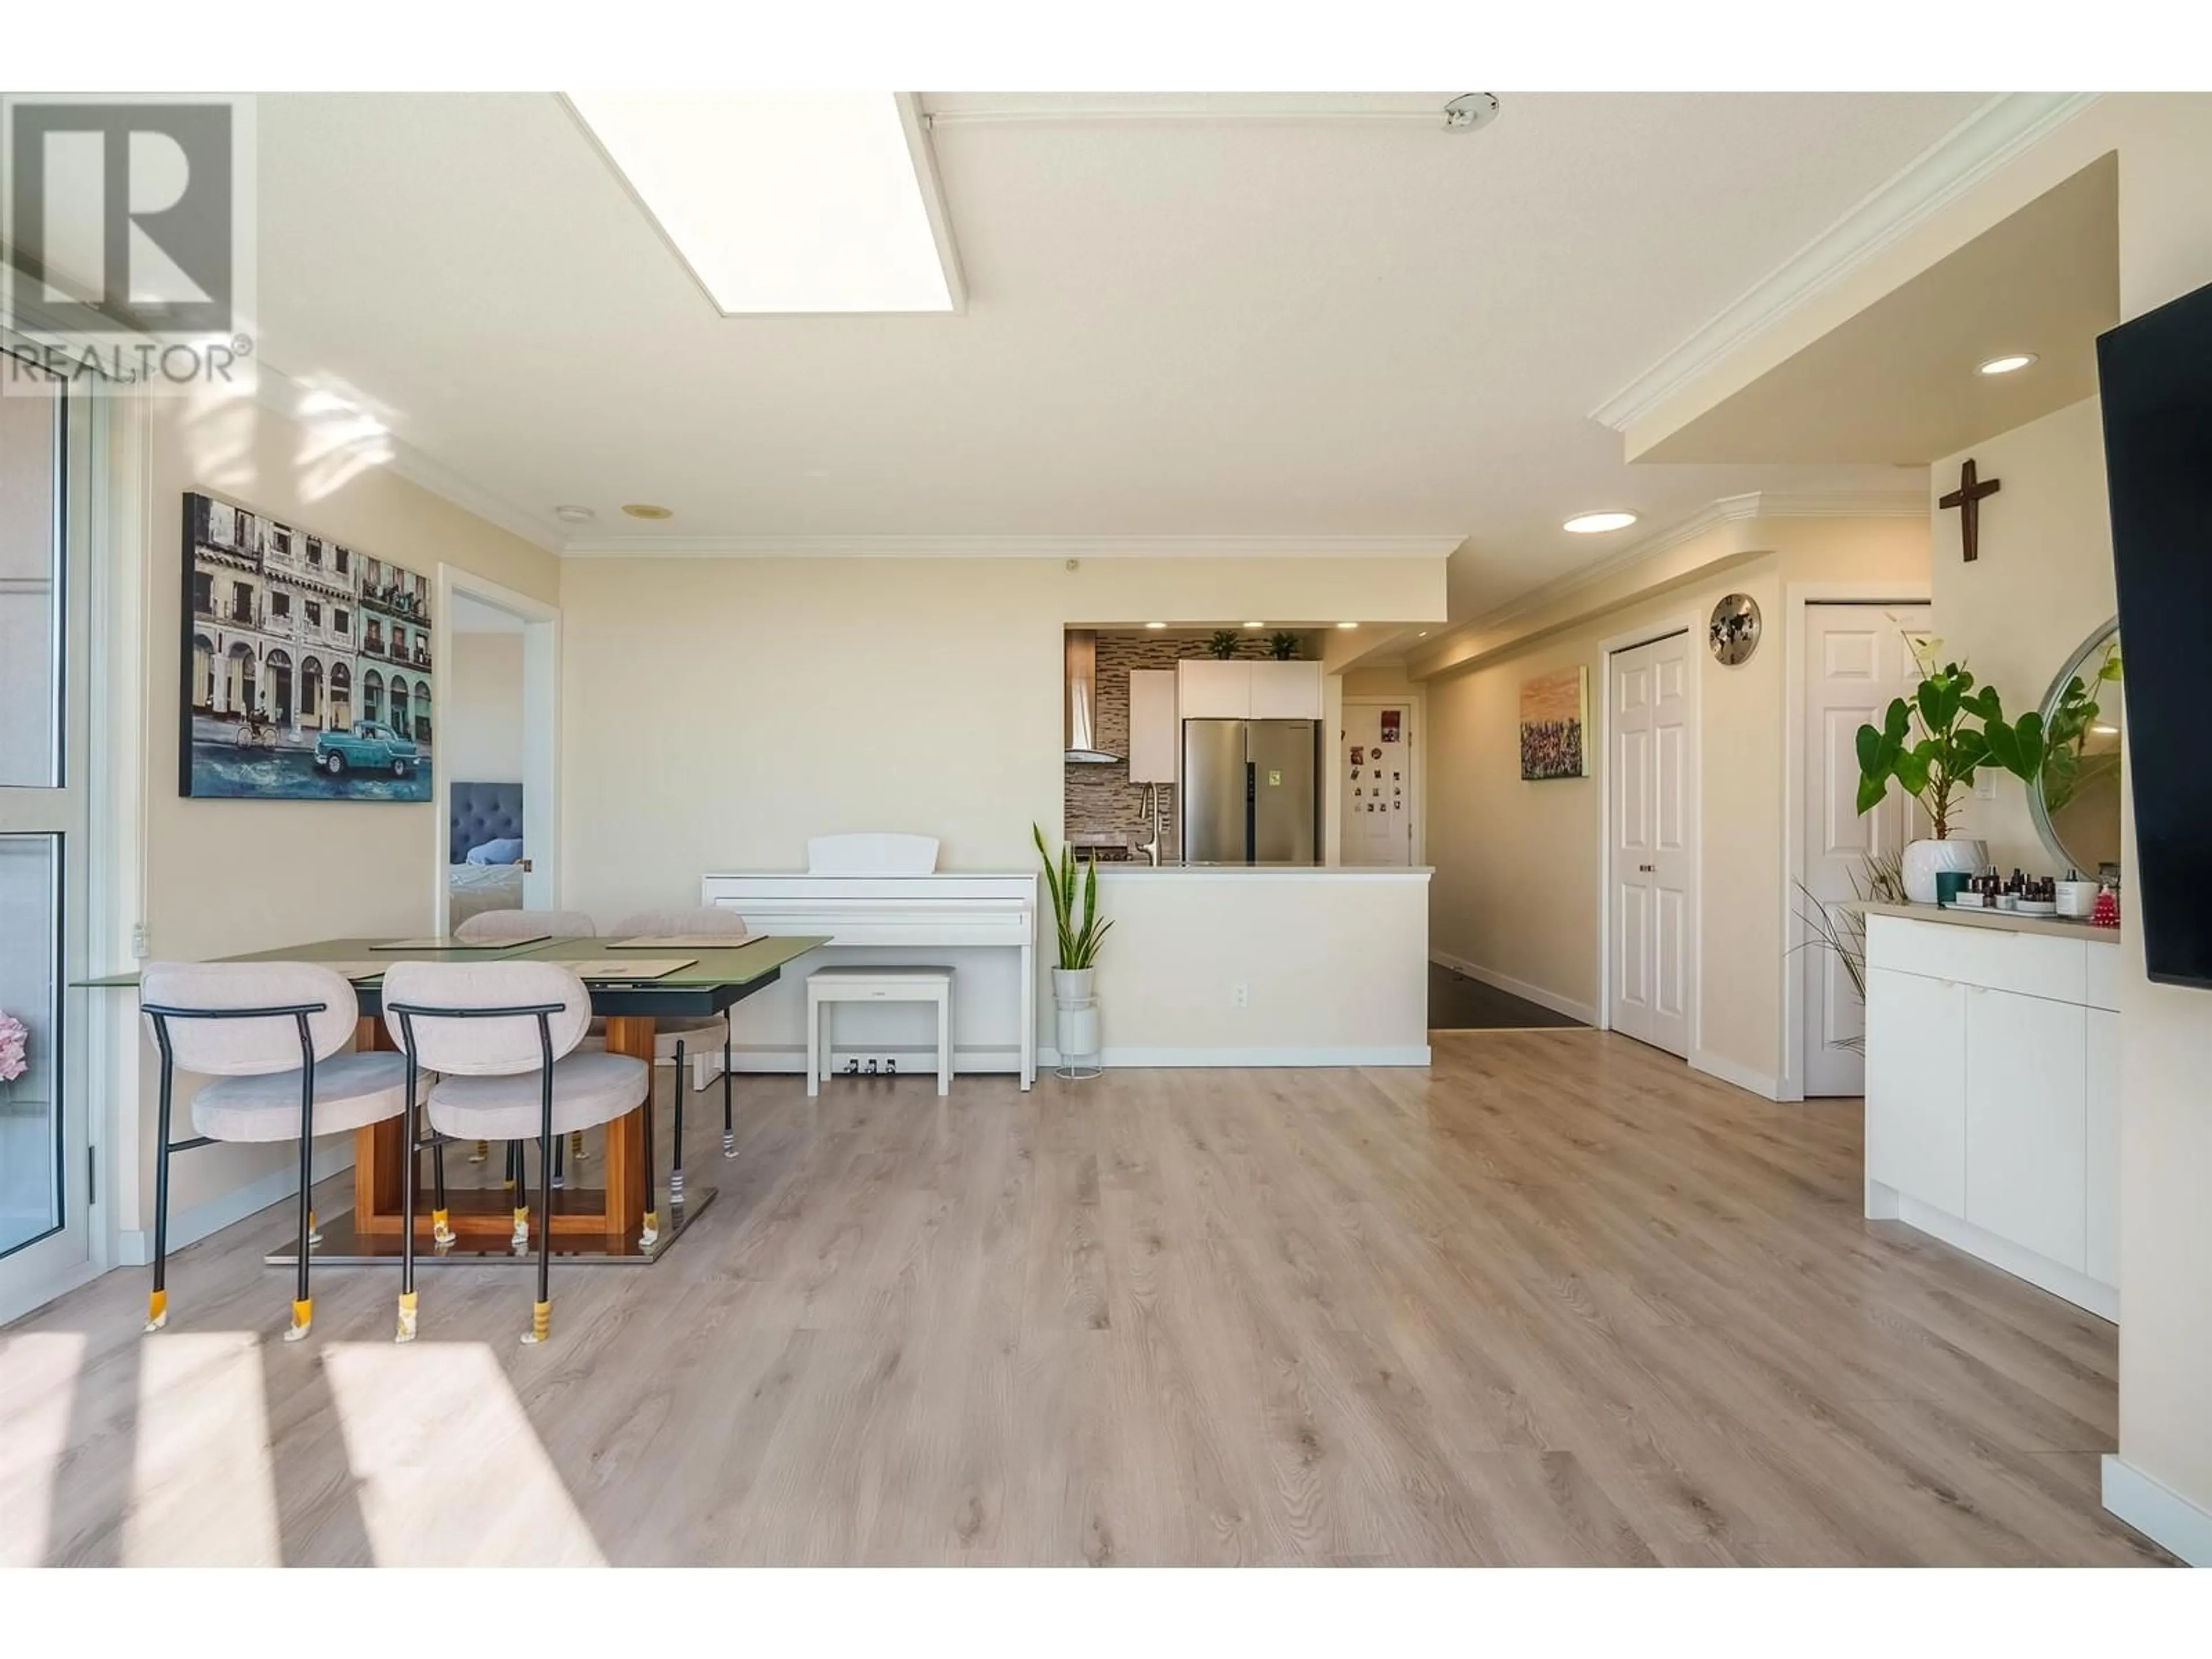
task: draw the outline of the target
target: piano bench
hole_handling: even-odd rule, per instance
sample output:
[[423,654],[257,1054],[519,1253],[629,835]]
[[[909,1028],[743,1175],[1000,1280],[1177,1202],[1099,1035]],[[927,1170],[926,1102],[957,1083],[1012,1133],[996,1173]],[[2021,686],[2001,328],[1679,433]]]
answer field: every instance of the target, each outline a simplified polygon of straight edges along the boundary
[[855,965],[818,968],[807,977],[808,1097],[818,1097],[820,1082],[828,1076],[832,1048],[829,1038],[830,1009],[838,1002],[932,1002],[936,1006],[938,1030],[937,1093],[948,1096],[952,1070],[951,990],[954,970],[949,967]]

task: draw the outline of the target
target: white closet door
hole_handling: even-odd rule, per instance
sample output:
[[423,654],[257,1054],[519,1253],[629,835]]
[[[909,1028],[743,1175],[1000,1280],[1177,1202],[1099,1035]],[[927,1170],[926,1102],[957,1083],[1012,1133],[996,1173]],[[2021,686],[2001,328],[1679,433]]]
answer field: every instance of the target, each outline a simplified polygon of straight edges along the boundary
[[1613,809],[1611,1022],[1614,1030],[1686,1058],[1690,1047],[1694,977],[1696,852],[1694,729],[1690,706],[1688,635],[1678,634],[1611,655],[1607,704]]
[[[1810,896],[1793,894],[1793,908],[1809,915],[1815,902],[1834,915],[1863,887],[1869,855],[1898,856],[1911,830],[1902,792],[1893,789],[1873,813],[1857,812],[1856,732],[1862,724],[1879,725],[1890,701],[1909,694],[1917,679],[1904,631],[1929,626],[1927,605],[1810,605],[1806,611],[1805,724],[1800,745],[1804,769],[1803,880]],[[1808,1097],[1855,1096],[1865,1091],[1865,1064],[1855,1044],[1865,1030],[1863,1004],[1843,961],[1800,922],[1793,941],[1802,940],[1800,1015],[1802,1026],[1803,1091]]]

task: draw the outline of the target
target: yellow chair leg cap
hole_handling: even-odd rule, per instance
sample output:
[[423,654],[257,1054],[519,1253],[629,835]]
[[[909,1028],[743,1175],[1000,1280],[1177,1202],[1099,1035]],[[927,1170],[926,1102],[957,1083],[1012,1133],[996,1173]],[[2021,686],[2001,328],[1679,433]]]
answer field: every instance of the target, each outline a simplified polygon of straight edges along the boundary
[[149,1293],[148,1319],[143,1329],[149,1334],[161,1330],[166,1324],[167,1318],[167,1293],[164,1291],[155,1291]]
[[284,1340],[290,1342],[301,1340],[308,1335],[312,1328],[312,1299],[295,1299],[293,1305],[293,1322],[284,1334]]
[[525,1345],[534,1345],[546,1342],[550,1337],[550,1301],[534,1302],[532,1329],[520,1339]]
[[398,1298],[398,1321],[395,1341],[400,1343],[410,1342],[416,1340],[417,1330],[417,1292],[402,1292]]

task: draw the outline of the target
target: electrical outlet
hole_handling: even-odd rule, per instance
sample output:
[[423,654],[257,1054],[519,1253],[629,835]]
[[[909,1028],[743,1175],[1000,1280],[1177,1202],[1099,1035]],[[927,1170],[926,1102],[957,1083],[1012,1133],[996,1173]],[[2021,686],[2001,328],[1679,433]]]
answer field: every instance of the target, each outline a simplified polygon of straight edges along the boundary
[[1975,799],[1990,800],[1996,799],[1996,778],[1993,770],[1985,770],[1976,776],[1974,789]]
[[135,960],[145,960],[149,954],[149,943],[147,925],[142,921],[133,925],[131,939],[131,951]]
[[1249,985],[1243,981],[1232,982],[1230,990],[1231,1006],[1235,1008],[1247,1008],[1249,1003]]

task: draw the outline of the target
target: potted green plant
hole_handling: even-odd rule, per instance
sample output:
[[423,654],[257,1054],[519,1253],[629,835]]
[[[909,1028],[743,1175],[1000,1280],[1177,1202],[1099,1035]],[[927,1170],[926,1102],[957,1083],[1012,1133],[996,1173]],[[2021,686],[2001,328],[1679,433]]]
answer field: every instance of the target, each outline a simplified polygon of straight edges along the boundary
[[1113,924],[1098,917],[1096,860],[1079,861],[1073,848],[1064,845],[1057,863],[1046,847],[1040,827],[1033,823],[1033,837],[1042,860],[1057,930],[1058,957],[1053,973],[1056,1043],[1065,1068],[1078,1057],[1096,1057],[1100,1048],[1098,1006],[1095,994],[1095,961],[1103,938]]
[[1287,631],[1279,631],[1270,636],[1267,646],[1270,657],[1274,660],[1284,661],[1298,660],[1301,644],[1298,635]]
[[1228,660],[1235,658],[1239,644],[1237,630],[1224,629],[1214,631],[1208,638],[1207,651],[1212,658],[1220,660]]
[[1954,836],[1957,816],[1981,766],[1996,765],[2027,782],[2042,769],[2049,747],[2040,714],[2029,711],[2014,722],[2006,720],[1996,688],[1978,684],[1972,673],[1955,662],[1935,665],[1940,640],[1909,639],[1922,678],[1911,700],[1893,699],[1880,727],[1863,724],[1856,737],[1861,778],[1856,803],[1862,814],[1875,810],[1893,781],[1925,811],[1933,836],[1910,841],[1903,854],[1901,878],[1911,902],[1934,903],[1939,871],[1978,872],[1987,862],[1986,846],[1978,839]]

